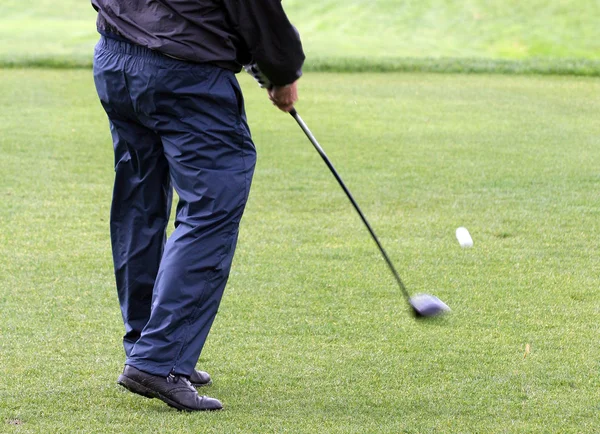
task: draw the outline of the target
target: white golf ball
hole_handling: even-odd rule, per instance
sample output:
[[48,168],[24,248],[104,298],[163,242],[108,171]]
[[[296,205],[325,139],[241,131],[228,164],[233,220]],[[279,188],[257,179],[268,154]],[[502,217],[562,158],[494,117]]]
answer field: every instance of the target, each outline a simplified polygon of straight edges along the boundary
[[462,248],[471,248],[473,245],[473,240],[468,230],[464,227],[460,227],[456,229],[456,237],[459,243]]

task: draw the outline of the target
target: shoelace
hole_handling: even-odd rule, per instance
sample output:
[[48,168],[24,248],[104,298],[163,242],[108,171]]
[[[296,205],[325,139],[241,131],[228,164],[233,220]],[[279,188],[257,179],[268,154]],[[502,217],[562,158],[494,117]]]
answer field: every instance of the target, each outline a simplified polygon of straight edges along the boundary
[[183,376],[177,375],[175,375],[171,373],[167,376],[166,380],[168,383],[172,383],[176,384],[180,381],[182,381],[187,385],[191,387],[191,384],[187,378]]

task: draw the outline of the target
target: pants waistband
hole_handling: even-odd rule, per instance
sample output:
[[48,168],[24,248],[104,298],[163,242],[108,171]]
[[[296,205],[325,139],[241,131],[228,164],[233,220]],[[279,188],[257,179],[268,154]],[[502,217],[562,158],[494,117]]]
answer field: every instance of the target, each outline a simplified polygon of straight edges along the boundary
[[180,61],[184,61],[181,59],[177,59],[174,57],[166,55],[158,51],[120,39],[115,39],[105,35],[100,35],[100,39],[96,47],[97,49],[109,51],[118,53],[127,54],[131,56],[144,57],[148,59],[154,59],[158,61],[163,61],[166,59],[174,59]]

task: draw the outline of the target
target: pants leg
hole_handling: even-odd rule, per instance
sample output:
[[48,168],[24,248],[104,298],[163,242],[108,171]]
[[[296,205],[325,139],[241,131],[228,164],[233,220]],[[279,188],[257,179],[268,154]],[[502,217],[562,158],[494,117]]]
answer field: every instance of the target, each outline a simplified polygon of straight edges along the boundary
[[172,182],[179,196],[175,230],[166,244],[155,286],[151,317],[126,363],[156,375],[180,374],[189,375],[195,366],[217,312],[229,274],[238,236],[239,225],[248,196],[256,159],[255,151],[246,122],[240,88],[232,72],[206,65],[189,71],[167,69],[164,77],[158,74],[157,81],[161,99],[155,102],[156,129],[160,132],[169,164]]
[[127,76],[123,74],[124,58],[113,53],[103,52],[96,55],[94,73],[98,94],[109,119],[115,154],[115,178],[110,219],[110,231],[117,290],[125,328],[123,343],[126,355],[130,354],[149,318],[154,285],[166,239],[166,229],[171,209],[172,191],[169,175],[169,169],[160,138],[155,132],[141,124],[137,118],[128,90]]
[[[112,119],[112,127],[117,159],[115,170],[116,174],[111,211],[110,226],[114,265],[117,287],[125,328],[123,342],[126,355],[130,354],[150,316],[152,295],[166,239],[166,229],[170,213],[172,193],[167,162],[163,155],[155,151],[163,147],[151,136],[143,136],[133,125]],[[128,135],[136,131],[140,133],[133,139],[137,145],[143,144],[147,146],[146,152],[133,150],[126,139]]]

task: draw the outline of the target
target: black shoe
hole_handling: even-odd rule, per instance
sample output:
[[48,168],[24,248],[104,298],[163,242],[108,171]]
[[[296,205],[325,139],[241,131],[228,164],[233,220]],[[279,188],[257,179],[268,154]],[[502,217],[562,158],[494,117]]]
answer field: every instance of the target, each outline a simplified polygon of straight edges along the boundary
[[211,385],[212,381],[210,376],[207,372],[194,370],[191,375],[189,379],[190,383],[195,387],[199,387]]
[[199,396],[196,390],[191,384],[187,378],[179,375],[170,375],[167,377],[156,376],[139,370],[132,366],[126,365],[123,372],[118,379],[118,383],[130,391],[148,398],[158,398],[170,406],[180,410],[189,411],[195,411],[218,410],[222,409],[222,404],[216,399],[204,396]]

